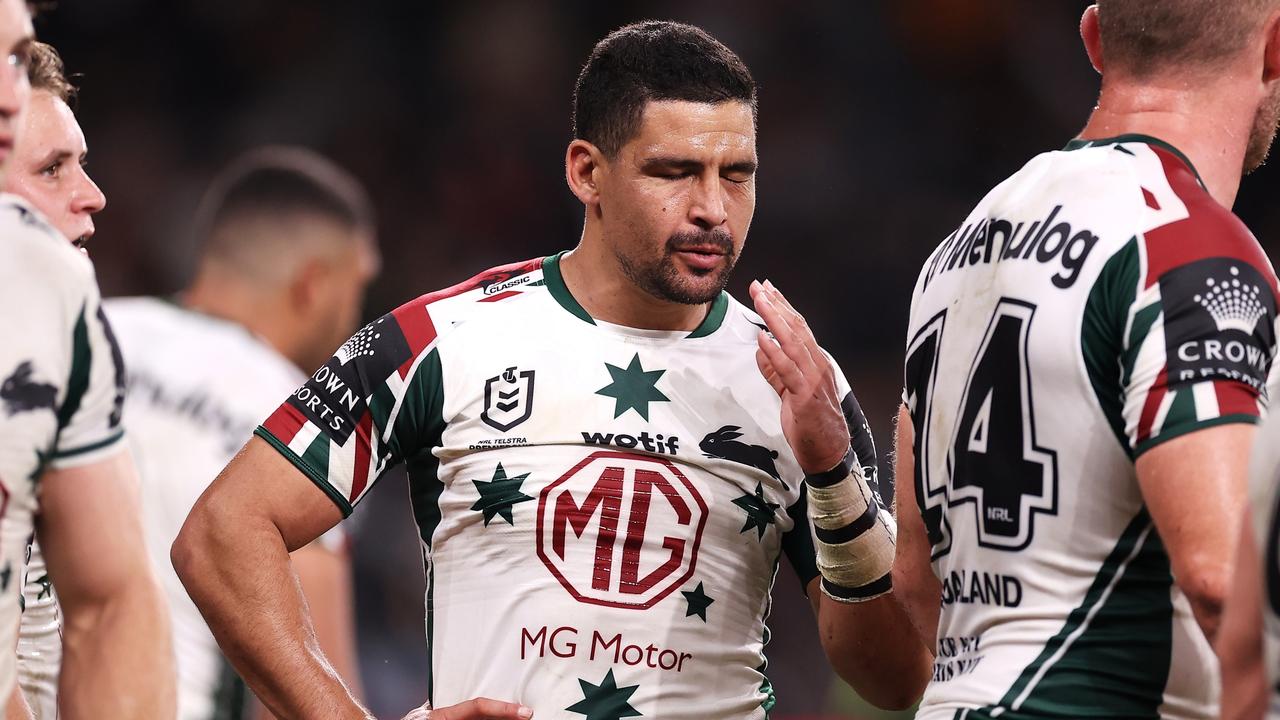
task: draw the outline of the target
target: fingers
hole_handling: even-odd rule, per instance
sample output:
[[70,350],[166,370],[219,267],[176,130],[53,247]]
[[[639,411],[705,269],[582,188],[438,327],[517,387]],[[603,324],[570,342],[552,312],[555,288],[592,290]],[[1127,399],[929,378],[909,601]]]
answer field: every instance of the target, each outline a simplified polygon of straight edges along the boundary
[[795,362],[802,372],[810,372],[818,368],[817,360],[809,345],[816,347],[812,335],[802,317],[786,304],[785,299],[767,280],[763,285],[753,281],[751,294],[757,311],[762,317],[784,352]]
[[522,705],[483,698],[475,698],[456,705],[432,710],[425,716],[408,715],[404,720],[419,720],[424,717],[433,720],[528,720],[533,717],[533,710]]
[[758,350],[764,354],[768,362],[772,366],[776,382],[769,383],[778,389],[778,383],[788,392],[799,397],[809,397],[812,393],[807,381],[806,375],[800,368],[766,332],[760,331],[757,338]]
[[[781,396],[785,388],[778,374],[774,369],[765,352],[762,346],[758,346],[757,350],[755,356],[758,367],[767,383]],[[761,341],[772,343],[772,341],[768,339],[767,334],[762,331],[758,340],[758,345]]]

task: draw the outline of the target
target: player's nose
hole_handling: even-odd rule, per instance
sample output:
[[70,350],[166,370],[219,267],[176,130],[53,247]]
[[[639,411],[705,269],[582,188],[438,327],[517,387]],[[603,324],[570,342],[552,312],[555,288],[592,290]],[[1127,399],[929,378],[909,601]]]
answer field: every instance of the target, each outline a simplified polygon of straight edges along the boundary
[[79,186],[73,195],[72,204],[72,212],[94,214],[104,209],[106,204],[105,195],[100,188],[87,173],[82,170]]
[[710,174],[703,174],[697,181],[692,192],[690,208],[690,220],[704,229],[709,229],[721,226],[727,222],[728,217],[724,190],[718,176]]

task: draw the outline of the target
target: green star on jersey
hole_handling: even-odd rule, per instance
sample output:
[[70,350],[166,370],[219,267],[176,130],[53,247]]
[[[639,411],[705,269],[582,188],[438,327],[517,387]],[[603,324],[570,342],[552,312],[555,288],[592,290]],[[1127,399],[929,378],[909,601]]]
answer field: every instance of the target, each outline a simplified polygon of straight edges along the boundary
[[637,352],[626,369],[605,363],[612,380],[610,384],[596,391],[596,394],[615,398],[615,418],[619,417],[629,409],[634,409],[645,421],[649,419],[648,411],[650,402],[669,402],[669,398],[656,388],[656,383],[666,371],[658,370],[645,371],[642,367]]
[[584,699],[566,708],[569,712],[585,715],[587,720],[617,720],[628,717],[641,717],[642,713],[638,712],[627,702],[639,685],[618,687],[611,668],[600,685],[596,685],[585,680],[579,679]]
[[704,623],[707,621],[706,612],[709,605],[714,603],[714,599],[707,596],[704,592],[704,583],[699,581],[699,585],[692,591],[681,591],[688,604],[686,615],[688,617],[696,615],[702,619]]
[[530,473],[508,477],[501,463],[498,463],[492,481],[474,480],[474,485],[481,498],[469,509],[483,512],[486,528],[495,516],[501,516],[510,525],[514,526],[512,508],[514,504],[534,499],[520,492],[521,485]]
[[775,523],[775,511],[781,505],[768,502],[764,497],[762,485],[758,482],[754,495],[746,494],[731,501],[742,509],[748,514],[740,533],[745,532],[753,528],[758,529],[758,537],[762,539],[767,525]]

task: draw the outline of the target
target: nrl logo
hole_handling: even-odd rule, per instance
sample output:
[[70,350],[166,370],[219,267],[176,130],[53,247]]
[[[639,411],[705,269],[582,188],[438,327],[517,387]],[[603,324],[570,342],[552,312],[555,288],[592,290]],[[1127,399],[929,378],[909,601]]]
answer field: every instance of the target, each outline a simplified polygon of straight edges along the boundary
[[483,422],[501,432],[506,432],[522,423],[530,417],[532,411],[535,371],[518,371],[518,367],[509,367],[501,374],[486,380],[484,395],[484,407],[481,416]]

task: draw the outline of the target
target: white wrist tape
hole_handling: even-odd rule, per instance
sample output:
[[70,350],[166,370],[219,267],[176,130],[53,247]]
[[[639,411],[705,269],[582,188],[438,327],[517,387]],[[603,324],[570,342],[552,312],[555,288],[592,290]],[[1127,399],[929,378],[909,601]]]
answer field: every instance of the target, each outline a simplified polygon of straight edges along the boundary
[[896,546],[896,523],[893,517],[877,503],[854,453],[851,448],[840,464],[827,472],[806,477],[808,488],[808,513],[815,530],[817,563],[821,575],[823,592],[833,599],[842,602],[862,602],[892,591],[891,572]]

